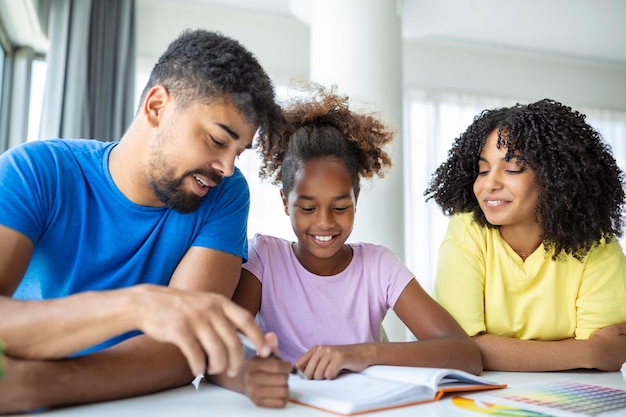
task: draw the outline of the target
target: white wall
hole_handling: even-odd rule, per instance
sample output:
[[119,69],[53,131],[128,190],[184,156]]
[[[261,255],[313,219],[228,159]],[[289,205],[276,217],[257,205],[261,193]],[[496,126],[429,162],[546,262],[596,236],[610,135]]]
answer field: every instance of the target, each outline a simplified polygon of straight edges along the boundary
[[[525,51],[515,51],[492,47],[479,47],[467,44],[420,41],[405,41],[403,53],[404,90],[416,89],[474,94],[484,96],[533,100],[549,97],[576,108],[590,107],[626,111],[626,66],[596,61],[588,61]],[[197,2],[176,2],[156,0],[137,0],[137,36],[138,68],[149,68],[169,44],[184,28],[203,28],[220,31],[239,40],[255,54],[277,84],[285,84],[292,78],[307,77],[309,73],[309,27],[292,16],[273,16],[268,14],[247,12],[240,9],[211,6]],[[336,41],[342,42],[339,33]]]
[[213,7],[192,2],[179,2],[152,0],[137,0],[137,9],[136,13],[138,68],[150,68],[174,38],[187,28],[195,29],[200,28],[219,31],[238,40],[257,56],[260,62],[276,83],[286,84],[290,78],[307,77],[309,70],[309,40],[308,27],[291,16],[273,16],[265,14],[257,14],[231,8]]
[[528,102],[550,97],[574,108],[584,108],[589,107],[625,111],[626,107],[626,66],[606,62],[585,60],[525,51],[518,51],[456,43],[416,42],[404,42],[404,84],[406,89],[414,88],[429,91],[443,91],[507,99],[518,98]]

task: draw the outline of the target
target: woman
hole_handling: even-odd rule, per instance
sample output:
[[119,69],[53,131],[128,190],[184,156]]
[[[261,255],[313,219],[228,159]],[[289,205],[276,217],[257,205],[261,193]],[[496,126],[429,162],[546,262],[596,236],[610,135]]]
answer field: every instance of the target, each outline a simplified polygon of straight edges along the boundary
[[433,199],[452,220],[440,249],[435,291],[436,298],[452,314],[481,349],[485,369],[511,371],[545,371],[584,368],[619,370],[626,357],[626,259],[617,239],[623,228],[624,177],[608,147],[580,113],[550,99],[530,104],[484,111],[455,142],[446,161],[437,169],[426,192],[427,200]]

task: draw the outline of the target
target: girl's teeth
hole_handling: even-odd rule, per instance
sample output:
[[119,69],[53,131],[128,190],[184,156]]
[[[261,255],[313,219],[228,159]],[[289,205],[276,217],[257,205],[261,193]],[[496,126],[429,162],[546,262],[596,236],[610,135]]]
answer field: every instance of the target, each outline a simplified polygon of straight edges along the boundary
[[314,236],[316,240],[324,241],[326,242],[331,240],[332,238],[332,236]]

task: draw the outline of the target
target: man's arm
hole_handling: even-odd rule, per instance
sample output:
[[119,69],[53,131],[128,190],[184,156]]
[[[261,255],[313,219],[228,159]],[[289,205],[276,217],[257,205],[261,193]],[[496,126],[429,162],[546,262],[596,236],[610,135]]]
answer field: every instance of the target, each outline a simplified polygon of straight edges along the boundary
[[[193,376],[180,350],[169,343],[160,343],[145,336],[138,336],[99,353],[76,358],[51,361],[9,360],[7,364],[8,377],[0,383],[0,412],[26,411],[37,408],[108,400],[143,394],[182,385],[189,382]],[[177,289],[207,291],[230,297],[237,283],[241,265],[240,257],[204,248],[192,247],[180,262],[172,278],[170,286]],[[180,332],[205,339],[211,344],[221,345],[223,334],[233,335],[227,347],[221,346],[230,364],[225,366],[219,354],[210,356],[208,366],[210,373],[239,369],[244,364],[243,351],[233,330],[236,326],[227,317],[225,312],[218,309],[212,317],[197,317],[197,323],[216,323],[213,333],[205,327],[178,328]],[[253,316],[246,312],[244,319],[244,331],[261,347],[264,343],[263,334],[255,324]],[[179,305],[160,305],[155,299],[151,311],[162,312],[163,325],[167,325],[167,317],[177,310],[188,307],[181,299]]]
[[598,330],[587,340],[566,339],[554,341],[523,340],[488,334],[474,336],[474,340],[481,351],[485,370],[512,371],[554,371],[583,368],[611,371],[619,370],[621,366],[626,360],[626,323],[621,323]]

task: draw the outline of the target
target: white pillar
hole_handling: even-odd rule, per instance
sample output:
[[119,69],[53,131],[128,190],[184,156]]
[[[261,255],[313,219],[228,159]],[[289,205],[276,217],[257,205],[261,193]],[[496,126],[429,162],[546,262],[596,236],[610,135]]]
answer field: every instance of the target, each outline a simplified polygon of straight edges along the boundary
[[[350,241],[364,241],[383,245],[394,251],[400,258],[404,260],[404,217],[402,131],[402,85],[401,22],[397,0],[292,0],[291,5],[295,14],[310,24],[311,33],[311,80],[324,85],[336,85],[339,93],[350,96],[351,108],[376,113],[396,130],[397,136],[390,151],[393,159],[393,167],[383,179],[362,180],[354,228]],[[389,314],[384,324],[390,340],[405,340],[405,328],[394,314]]]

